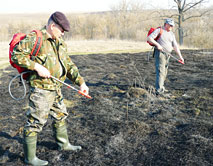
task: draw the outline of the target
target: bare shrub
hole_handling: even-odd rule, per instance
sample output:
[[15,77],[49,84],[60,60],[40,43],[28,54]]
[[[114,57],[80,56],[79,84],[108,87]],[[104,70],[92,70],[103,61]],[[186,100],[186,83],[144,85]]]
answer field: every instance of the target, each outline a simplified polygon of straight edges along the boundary
[[[174,12],[170,10],[143,10],[141,9],[129,10],[114,10],[107,12],[90,13],[72,14],[67,14],[69,20],[71,25],[71,31],[64,36],[65,40],[76,39],[85,39],[100,40],[112,39],[142,41],[146,41],[147,31],[152,27],[157,27],[163,25],[163,19],[162,15],[170,15]],[[46,24],[46,22],[50,15],[44,14],[40,16],[33,14],[23,15],[17,14],[12,15],[0,15],[1,20],[2,20],[0,28],[0,41],[6,41],[10,40],[14,33],[20,32],[27,33],[34,29],[39,29]],[[213,24],[212,18],[212,13],[203,17],[194,18],[189,20],[187,23],[183,23],[184,33],[185,31],[184,42],[184,46],[190,47],[203,48],[212,48],[213,42],[212,38]],[[178,26],[175,26],[174,32],[178,37]],[[200,11],[195,11],[198,13]]]

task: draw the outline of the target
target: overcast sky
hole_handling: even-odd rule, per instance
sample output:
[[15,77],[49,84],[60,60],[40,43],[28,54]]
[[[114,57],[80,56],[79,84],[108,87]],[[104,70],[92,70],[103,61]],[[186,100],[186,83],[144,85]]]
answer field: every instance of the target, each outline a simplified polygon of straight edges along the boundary
[[[122,1],[120,0],[9,0],[2,2],[0,6],[0,13],[50,13],[55,11],[70,12],[89,12],[102,11],[106,11],[110,10],[112,6],[114,6],[120,2]],[[172,6],[173,0],[127,0],[130,1],[136,1],[140,2],[145,5],[146,8],[156,7],[161,8],[168,8]],[[208,0],[210,1],[209,5],[213,5],[213,0]]]

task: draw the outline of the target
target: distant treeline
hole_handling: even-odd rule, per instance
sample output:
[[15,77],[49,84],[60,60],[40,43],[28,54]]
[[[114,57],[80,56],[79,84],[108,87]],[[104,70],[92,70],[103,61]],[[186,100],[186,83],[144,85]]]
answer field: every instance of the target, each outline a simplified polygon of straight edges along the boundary
[[[131,11],[119,11],[103,12],[93,13],[71,14],[66,14],[70,21],[71,27],[71,31],[65,35],[66,40],[74,39],[75,40],[82,40],[113,39],[141,41],[145,41],[146,39],[147,33],[150,27],[157,27],[163,25],[163,19],[166,17],[162,17],[167,12],[163,11],[156,11],[146,10],[144,11],[139,11],[135,12]],[[0,41],[9,41],[14,33],[20,32],[27,33],[34,29],[39,29],[43,27],[46,23],[50,15],[44,14],[17,15],[13,14],[14,15],[0,15],[0,19],[3,21],[0,24]],[[197,17],[185,22],[183,26],[185,35],[184,40],[184,45],[188,47],[207,48],[213,48],[213,25],[212,14],[204,17]],[[177,30],[178,26],[175,26],[174,32],[178,41]]]

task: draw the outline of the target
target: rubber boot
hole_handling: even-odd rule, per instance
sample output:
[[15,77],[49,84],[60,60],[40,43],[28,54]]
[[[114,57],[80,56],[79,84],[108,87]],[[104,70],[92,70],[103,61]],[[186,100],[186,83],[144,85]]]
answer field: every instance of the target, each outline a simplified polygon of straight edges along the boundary
[[48,161],[42,160],[40,160],[40,159],[36,157],[36,150],[37,138],[37,134],[34,136],[24,136],[24,140],[23,144],[24,152],[25,160],[24,160],[26,164],[30,164],[34,166],[41,166],[48,165]]
[[54,136],[56,141],[59,146],[59,150],[64,150],[77,151],[82,149],[81,146],[77,146],[71,145],[68,138],[67,129],[65,123],[62,125],[54,124],[53,126]]

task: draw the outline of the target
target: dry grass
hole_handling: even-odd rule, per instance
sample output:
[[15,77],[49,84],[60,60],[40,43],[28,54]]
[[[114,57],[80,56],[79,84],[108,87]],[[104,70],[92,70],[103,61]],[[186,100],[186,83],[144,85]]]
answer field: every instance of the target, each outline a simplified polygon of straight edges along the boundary
[[[99,50],[102,50],[107,53],[107,52],[112,51],[102,47],[102,43],[111,45],[112,39],[122,40],[128,40],[141,41],[145,43],[147,33],[150,27],[155,27],[159,26],[163,24],[162,16],[168,15],[172,15],[171,10],[167,11],[161,10],[156,12],[148,10],[143,10],[140,12],[132,12],[116,13],[112,12],[88,13],[66,13],[70,22],[72,28],[70,32],[65,35],[67,40],[91,39],[100,40],[98,44],[94,41]],[[0,41],[5,41],[10,40],[14,33],[20,32],[27,33],[34,29],[39,29],[43,27],[46,23],[49,17],[49,14],[39,13],[41,14],[0,14]],[[212,29],[213,23],[210,18],[212,18],[212,11],[210,14],[200,18],[195,18],[188,21],[183,24],[184,32],[185,35],[184,40],[184,44],[188,47],[208,48],[212,48]],[[75,47],[69,50],[74,54],[79,52],[88,53],[87,45],[86,47],[79,47],[84,51],[79,51],[78,46],[75,45],[75,41],[72,41]],[[174,31],[178,41],[178,26],[175,26]],[[115,51],[118,52],[124,50],[116,47]],[[118,41],[113,41],[113,44],[117,45]],[[91,44],[93,47],[93,42],[89,41],[89,45]],[[130,51],[135,48],[129,47]],[[78,45],[80,41],[76,41]],[[135,42],[137,46],[139,42]],[[128,46],[124,49],[128,50]],[[109,38],[109,41],[104,41]],[[128,42],[130,41],[125,41],[124,44]],[[74,49],[77,48],[77,51]]]
[[0,69],[2,69],[8,66],[9,64],[9,54],[8,56],[9,50],[9,42],[0,42],[0,46],[1,50],[0,55]]
[[[66,42],[68,46],[68,51],[70,55],[74,55],[97,54],[118,53],[133,53],[149,51],[151,50],[151,47],[145,42],[140,42],[124,40],[71,40]],[[0,46],[1,50],[0,55],[0,69],[3,69],[10,65],[9,62],[9,54],[8,56],[9,48],[9,41],[7,42],[0,42]],[[188,48],[183,46],[181,49],[186,49]]]
[[123,40],[80,40],[82,41],[72,40],[74,41],[69,41],[67,42],[68,46],[68,51],[71,55],[82,54],[95,54],[100,53],[104,54],[109,53],[129,53],[142,52],[150,50],[151,48],[148,44],[144,42],[140,42]]
[[[68,51],[70,55],[89,54],[96,54],[100,53],[101,54],[112,53],[116,53],[131,52],[129,53],[141,52],[146,51],[150,49],[149,45],[144,42],[127,41],[115,40],[80,40],[78,41],[74,40],[72,41],[68,41],[66,42],[68,46]],[[8,56],[9,48],[9,41],[7,42],[0,42],[1,53],[0,54],[0,69],[2,69],[8,66],[9,64],[9,54]]]

